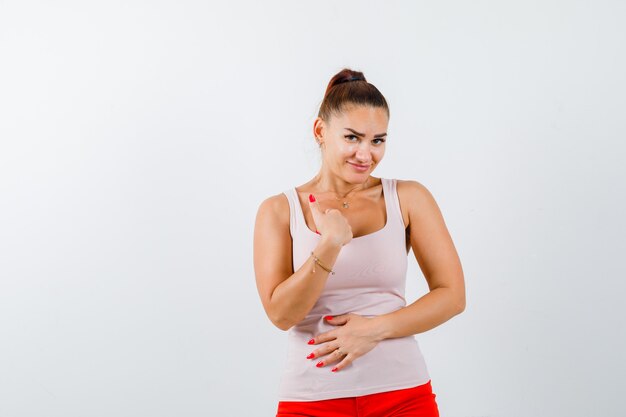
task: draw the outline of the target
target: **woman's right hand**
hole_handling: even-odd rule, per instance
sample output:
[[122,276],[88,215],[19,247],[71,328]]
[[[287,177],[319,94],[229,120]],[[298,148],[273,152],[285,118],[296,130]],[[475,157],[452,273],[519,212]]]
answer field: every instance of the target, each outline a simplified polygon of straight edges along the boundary
[[334,243],[343,246],[350,242],[353,237],[352,230],[347,220],[343,215],[340,210],[329,208],[324,211],[321,210],[319,203],[311,193],[309,196],[309,205],[317,232],[326,239],[330,239]]

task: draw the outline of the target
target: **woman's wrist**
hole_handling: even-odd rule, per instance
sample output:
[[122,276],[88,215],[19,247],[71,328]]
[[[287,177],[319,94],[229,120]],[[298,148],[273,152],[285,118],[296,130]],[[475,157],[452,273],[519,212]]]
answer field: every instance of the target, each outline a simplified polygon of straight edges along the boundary
[[332,275],[334,275],[333,267],[340,252],[342,245],[338,244],[331,239],[321,238],[316,246],[311,253],[311,258],[313,258],[313,270],[310,272],[315,272],[317,265],[323,270]]
[[330,236],[322,236],[318,244],[318,249],[323,250],[331,250],[331,251],[335,250],[339,251],[342,247],[343,246],[341,243],[337,242]]
[[379,342],[390,337],[391,334],[389,326],[389,317],[386,315],[381,315],[379,316],[371,317],[372,321],[372,335],[374,336],[375,340]]

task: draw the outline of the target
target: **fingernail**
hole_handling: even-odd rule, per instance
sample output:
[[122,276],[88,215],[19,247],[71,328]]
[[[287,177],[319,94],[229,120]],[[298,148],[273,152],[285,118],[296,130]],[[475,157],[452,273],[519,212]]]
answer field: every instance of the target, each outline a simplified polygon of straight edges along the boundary
[[333,318],[333,316],[329,315],[327,316],[325,316],[324,319],[327,320],[332,320]]
[[322,234],[317,230],[316,229],[316,233],[320,235]]
[[305,358],[310,359],[315,357],[314,353],[311,353]]
[[314,202],[316,201],[314,196],[311,194],[309,196],[309,200],[310,202]]
[[308,342],[309,345],[311,345],[315,343],[314,339],[310,339]]
[[337,372],[338,370],[338,368],[336,367],[331,370],[333,372]]
[[323,365],[323,361],[321,361],[317,363],[316,366],[317,367],[322,367]]

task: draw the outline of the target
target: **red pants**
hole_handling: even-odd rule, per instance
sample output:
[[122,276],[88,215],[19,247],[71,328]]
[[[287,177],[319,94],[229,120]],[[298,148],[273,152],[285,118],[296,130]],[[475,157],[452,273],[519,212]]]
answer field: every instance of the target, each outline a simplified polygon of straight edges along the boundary
[[436,395],[432,391],[431,380],[426,383],[415,387],[354,397],[340,398],[316,401],[279,401],[276,417],[439,417],[438,407],[435,399]]

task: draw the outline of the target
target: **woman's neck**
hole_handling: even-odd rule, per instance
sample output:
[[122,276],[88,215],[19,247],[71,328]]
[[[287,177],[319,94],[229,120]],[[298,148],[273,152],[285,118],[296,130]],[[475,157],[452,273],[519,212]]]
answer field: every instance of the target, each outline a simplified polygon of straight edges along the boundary
[[311,186],[320,192],[330,192],[342,197],[359,191],[367,189],[370,184],[373,183],[372,179],[369,175],[363,183],[350,183],[336,176],[325,175],[320,172],[315,176],[311,182]]

